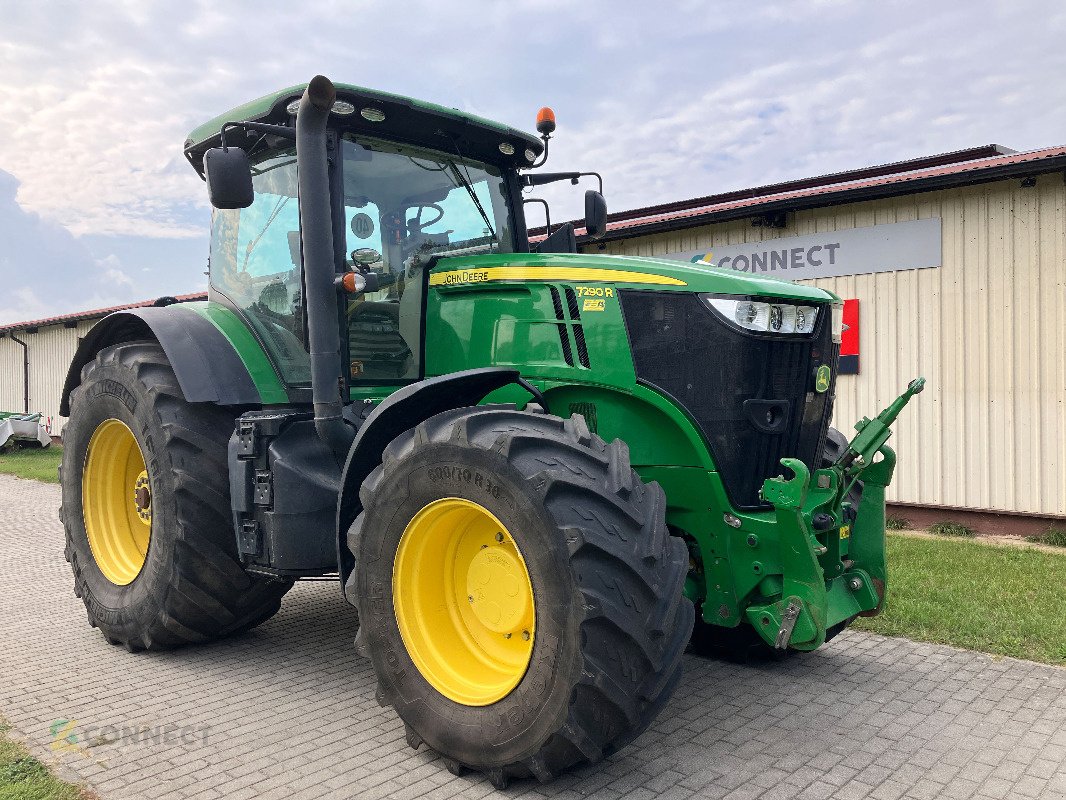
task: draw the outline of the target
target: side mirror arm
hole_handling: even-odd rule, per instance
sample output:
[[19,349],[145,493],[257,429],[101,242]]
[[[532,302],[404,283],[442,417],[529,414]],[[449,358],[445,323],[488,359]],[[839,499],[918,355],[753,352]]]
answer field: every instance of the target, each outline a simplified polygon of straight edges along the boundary
[[597,172],[559,172],[555,173],[548,173],[526,174],[520,177],[522,185],[528,187],[537,186],[564,180],[570,180],[572,184],[576,185],[581,177],[590,176],[594,177],[598,180],[599,192],[603,195],[603,180],[601,175]]

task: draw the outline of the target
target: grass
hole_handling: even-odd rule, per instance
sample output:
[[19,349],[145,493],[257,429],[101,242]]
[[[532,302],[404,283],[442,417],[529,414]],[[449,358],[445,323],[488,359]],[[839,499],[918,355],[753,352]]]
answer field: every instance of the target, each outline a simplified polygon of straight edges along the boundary
[[1053,528],[1033,538],[1043,544],[1066,548],[1066,529]]
[[909,521],[902,517],[889,516],[886,517],[885,526],[887,530],[903,530],[909,528]]
[[973,538],[976,534],[974,530],[961,523],[948,521],[934,523],[928,527],[928,532],[935,535],[944,536],[968,538]]
[[1059,665],[1066,665],[1066,628],[1061,624],[1066,617],[1066,555],[1031,549],[988,545],[971,542],[892,535],[888,536],[889,596],[882,616],[856,620],[856,627],[885,635],[898,636]]
[[8,738],[9,725],[0,718],[0,800],[86,800],[95,796],[77,786],[61,781],[50,773],[45,765],[35,758],[19,743]]
[[0,473],[51,483],[58,483],[58,476],[57,472],[62,456],[62,448],[54,444],[47,448],[19,448],[6,452],[0,453]]

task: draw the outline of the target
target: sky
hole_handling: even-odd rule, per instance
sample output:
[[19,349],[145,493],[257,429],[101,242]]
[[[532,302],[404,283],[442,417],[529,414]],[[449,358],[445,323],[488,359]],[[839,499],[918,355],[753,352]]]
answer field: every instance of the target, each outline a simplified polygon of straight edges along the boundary
[[[182,156],[183,140],[194,127],[231,107],[322,73],[336,80],[426,99],[532,131],[537,108],[550,104],[559,119],[549,169],[601,171],[610,210],[620,210],[990,143],[1026,150],[1066,143],[1066,5],[1058,0],[997,2],[797,0],[790,2],[541,0],[404,2],[400,0],[297,3],[247,2],[0,2],[0,324],[205,289],[210,211],[204,185]],[[545,188],[555,221],[581,216],[582,191],[566,184]]]

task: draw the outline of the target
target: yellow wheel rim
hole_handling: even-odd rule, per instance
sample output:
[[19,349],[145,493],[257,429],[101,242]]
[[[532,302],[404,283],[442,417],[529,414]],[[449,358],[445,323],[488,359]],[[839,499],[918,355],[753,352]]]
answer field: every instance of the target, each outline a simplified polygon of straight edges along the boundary
[[440,694],[466,706],[485,706],[503,699],[518,685],[528,668],[534,644],[535,624],[534,596],[529,574],[521,553],[509,531],[483,506],[465,499],[447,498],[428,504],[415,515],[401,536],[393,568],[393,598],[397,623],[407,651],[421,674]]
[[90,439],[85,459],[82,480],[83,517],[90,548],[97,565],[107,579],[117,585],[128,585],[137,577],[144,565],[150,540],[152,513],[152,492],[144,458],[131,429],[118,419],[107,419],[99,425]]

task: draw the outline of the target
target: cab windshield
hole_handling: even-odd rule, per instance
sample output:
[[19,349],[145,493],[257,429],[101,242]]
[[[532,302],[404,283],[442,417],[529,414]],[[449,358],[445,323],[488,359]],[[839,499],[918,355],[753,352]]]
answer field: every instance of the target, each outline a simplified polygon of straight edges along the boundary
[[352,249],[372,248],[382,254],[384,264],[394,269],[403,261],[418,252],[427,255],[455,250],[490,252],[513,252],[513,229],[503,174],[497,167],[452,154],[361,137],[347,136],[343,142],[345,208]]

